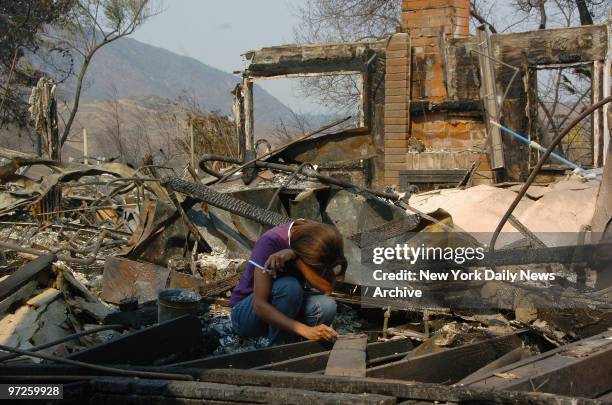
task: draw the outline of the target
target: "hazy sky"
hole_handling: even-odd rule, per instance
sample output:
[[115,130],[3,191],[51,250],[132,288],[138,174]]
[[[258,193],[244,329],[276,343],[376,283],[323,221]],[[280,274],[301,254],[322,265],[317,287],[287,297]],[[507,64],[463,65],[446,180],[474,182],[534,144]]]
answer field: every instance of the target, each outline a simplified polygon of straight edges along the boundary
[[[295,6],[300,4],[305,0],[164,0],[162,13],[150,19],[133,34],[133,38],[145,43],[164,48],[179,54],[192,57],[200,61],[229,73],[244,68],[244,63],[241,54],[248,50],[269,46],[293,43],[293,27],[298,19],[293,15]],[[265,80],[256,82],[283,102],[298,111],[303,112],[313,111],[313,105],[299,98],[293,89],[290,80]]]

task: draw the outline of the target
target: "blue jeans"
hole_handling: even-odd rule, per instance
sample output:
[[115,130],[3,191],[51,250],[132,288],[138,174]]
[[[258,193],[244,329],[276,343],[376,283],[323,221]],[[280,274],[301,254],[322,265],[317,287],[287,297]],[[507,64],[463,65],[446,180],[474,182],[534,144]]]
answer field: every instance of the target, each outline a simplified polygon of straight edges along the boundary
[[[304,291],[302,284],[296,278],[289,276],[284,276],[276,279],[272,284],[270,302],[275,308],[291,319],[296,319],[311,327],[320,324],[331,325],[336,313],[336,303],[334,299],[326,295]],[[232,307],[231,319],[234,331],[245,337],[252,337],[267,336],[271,345],[294,342],[298,340],[298,336],[269,324],[254,314],[253,308],[253,294],[251,294]]]

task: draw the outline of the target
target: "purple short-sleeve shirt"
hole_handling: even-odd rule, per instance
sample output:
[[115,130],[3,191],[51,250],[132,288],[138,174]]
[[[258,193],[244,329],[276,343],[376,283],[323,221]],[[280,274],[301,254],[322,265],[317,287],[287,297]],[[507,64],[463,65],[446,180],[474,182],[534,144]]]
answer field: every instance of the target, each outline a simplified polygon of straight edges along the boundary
[[[288,249],[290,245],[289,232],[293,222],[279,225],[265,232],[255,244],[251,255],[250,260],[263,266],[266,262],[269,256],[283,249]],[[238,284],[233,290],[229,302],[232,307],[253,292],[254,280],[254,272],[255,268],[252,264],[248,263],[245,271],[241,277]]]

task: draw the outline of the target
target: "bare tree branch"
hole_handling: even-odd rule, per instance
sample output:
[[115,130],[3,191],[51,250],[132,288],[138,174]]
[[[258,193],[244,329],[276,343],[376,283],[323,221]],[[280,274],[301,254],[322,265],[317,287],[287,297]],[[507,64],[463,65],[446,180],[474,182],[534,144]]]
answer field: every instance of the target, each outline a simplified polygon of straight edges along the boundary
[[[151,6],[151,0],[77,0],[78,4],[71,16],[70,23],[66,31],[73,34],[72,38],[67,39],[66,43],[79,54],[84,55],[81,67],[77,76],[76,85],[72,106],[61,137],[61,146],[65,143],[70,133],[71,128],[78,110],[83,86],[83,81],[88,68],[96,52],[103,47],[121,38],[131,35],[139,25],[155,13]],[[97,39],[100,34],[102,39]]]
[[491,33],[497,33],[495,26],[484,18],[477,9],[475,4],[474,1],[471,1],[470,15],[474,18],[481,24],[487,25],[488,26]]
[[581,25],[593,25],[593,20],[591,15],[589,11],[585,0],[576,0],[576,6],[577,6],[580,17],[580,21]]

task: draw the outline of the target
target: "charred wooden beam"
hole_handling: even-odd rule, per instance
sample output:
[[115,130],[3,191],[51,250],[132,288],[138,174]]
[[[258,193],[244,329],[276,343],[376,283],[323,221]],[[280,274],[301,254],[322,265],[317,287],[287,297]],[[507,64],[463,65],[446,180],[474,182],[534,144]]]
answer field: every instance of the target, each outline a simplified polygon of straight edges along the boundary
[[314,355],[318,353],[330,351],[331,344],[322,342],[307,341],[253,350],[237,353],[220,355],[178,363],[172,364],[173,367],[218,368],[230,368],[247,369],[274,363],[292,358],[298,358],[304,356]]
[[[405,400],[471,403],[494,403],[500,405],[530,404],[535,405],[601,405],[602,401],[576,397],[570,397],[538,392],[501,391],[461,386],[453,386],[372,378],[337,377],[313,374],[231,369],[215,369],[209,370],[181,368],[171,371],[191,375],[199,381],[211,383],[227,384],[235,386],[255,386],[265,388],[273,387],[278,389],[299,387],[303,390],[334,393],[357,394],[367,393],[395,397],[398,401]],[[49,382],[93,380],[102,373],[96,370],[64,365],[48,364],[24,364],[0,365],[0,382]],[[125,367],[134,370],[169,372],[167,368],[156,367]]]
[[329,355],[329,357],[325,371],[325,375],[359,377],[365,377],[366,369],[366,355],[367,335],[346,335],[339,337],[336,341],[332,350]]
[[[262,365],[255,368],[259,370],[270,370],[309,373],[310,372],[318,372],[324,370],[328,361],[331,351],[327,350],[322,352],[293,358]],[[404,353],[412,349],[412,342],[408,339],[400,339],[383,342],[375,342],[367,345],[366,351],[368,362],[374,362],[380,359],[382,363],[385,359],[398,353]]]
[[522,342],[519,336],[520,332],[501,336],[435,353],[412,357],[384,365],[371,368],[367,372],[367,377],[390,378],[395,379],[437,383],[453,383],[474,372],[489,362],[493,361],[520,346]]
[[601,334],[540,354],[492,371],[479,379],[470,383],[470,387],[484,388],[497,390],[536,391],[562,395],[580,396],[594,398],[612,390],[612,331],[608,331]]
[[224,370],[206,370],[197,375],[198,380],[238,385],[245,385],[282,388],[288,388],[299,387],[306,390],[316,390],[322,392],[351,393],[355,394],[363,393],[387,395],[402,399],[448,402],[512,404],[545,404],[556,405],[599,404],[599,402],[577,397],[567,397],[533,392],[529,393],[510,391],[495,391],[487,389],[444,385],[401,381],[389,379],[369,378],[338,377],[314,374],[294,373],[271,371],[239,370],[222,369]]
[[481,96],[484,102],[485,118],[484,120],[490,142],[490,164],[492,169],[500,169],[505,167],[503,145],[501,138],[501,133],[499,128],[491,124],[490,120],[499,121],[499,102],[496,85],[494,64],[491,58],[492,49],[491,38],[491,34],[484,25],[477,29],[477,38],[480,46],[479,59],[479,63],[481,78]]
[[198,349],[203,343],[201,324],[197,317],[189,315],[167,321],[163,323],[122,336],[118,338],[70,355],[66,358],[80,361],[101,364],[152,364],[157,360],[188,353]]
[[365,71],[371,51],[384,51],[384,41],[372,42],[336,43],[308,45],[284,45],[264,48],[247,52],[245,56],[250,63],[246,71],[246,75],[252,78],[281,76],[356,73]]
[[[606,110],[603,108],[595,111],[591,117],[592,132],[593,164],[596,167],[602,167],[605,159],[606,151],[605,146],[607,145],[604,139],[608,138],[608,134],[604,132]],[[599,103],[605,96],[604,81],[604,77],[609,74],[609,64],[606,72],[604,61],[594,61],[592,65],[592,81],[591,85],[592,103]]]
[[50,271],[50,264],[56,260],[56,255],[42,255],[36,259],[29,262],[24,265],[20,269],[0,283],[0,302],[7,298],[20,288],[46,271]]
[[90,383],[93,394],[91,398],[92,403],[106,403],[123,404],[144,403],[182,402],[181,399],[205,401],[221,401],[225,403],[277,403],[301,405],[305,402],[315,404],[337,404],[341,403],[362,404],[395,405],[396,401],[394,397],[375,394],[357,394],[322,392],[286,387],[280,388],[274,387],[240,386],[225,384],[201,382],[184,383],[176,381],[154,380],[144,380],[106,377],[93,380]]
[[533,355],[527,348],[519,347],[510,352],[474,372],[457,383],[460,385],[467,385],[471,382],[475,381],[482,377],[490,375],[491,372],[505,366],[509,365]]
[[593,25],[567,28],[540,30],[508,34],[492,34],[491,39],[495,56],[507,63],[519,67],[521,63],[524,54],[530,65],[539,65],[562,64],[581,62],[588,62],[605,59],[607,50],[609,46],[608,42],[607,25]]
[[253,82],[250,78],[245,78],[242,85],[243,99],[244,121],[245,143],[245,152],[254,149],[254,103]]
[[[498,61],[520,68],[525,59],[530,66],[556,66],[571,63],[588,63],[599,60],[604,60],[609,47],[606,25],[587,26],[507,34],[491,34],[491,56]],[[445,51],[447,64],[456,68],[447,70],[447,79],[449,100],[481,100],[479,90],[482,85],[479,70],[478,39],[474,37],[449,39]],[[514,73],[511,69],[495,62],[498,85],[498,90],[504,91],[510,76]],[[506,105],[525,91],[521,77],[517,77],[507,97]],[[516,111],[524,112],[524,106],[517,106]]]
[[482,115],[483,107],[482,101],[478,100],[450,100],[438,103],[434,103],[430,101],[422,100],[411,100],[410,110],[411,114],[425,114],[437,112],[462,113],[476,113],[480,116]]

